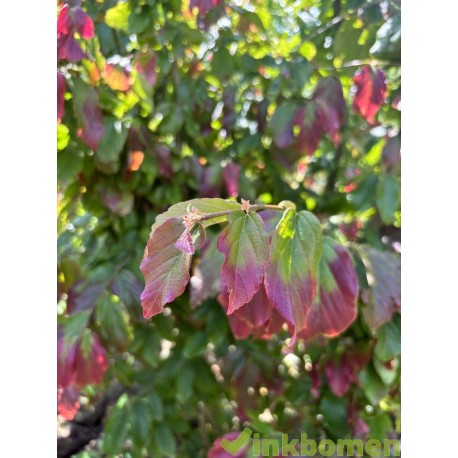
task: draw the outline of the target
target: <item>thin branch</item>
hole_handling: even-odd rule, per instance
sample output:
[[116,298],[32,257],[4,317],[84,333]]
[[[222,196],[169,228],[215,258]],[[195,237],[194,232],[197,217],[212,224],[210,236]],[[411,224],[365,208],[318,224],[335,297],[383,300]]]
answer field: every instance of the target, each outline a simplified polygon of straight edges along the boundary
[[[197,213],[189,212],[182,217],[193,223],[207,220],[219,217],[226,216],[235,210],[224,210],[224,211],[209,213]],[[250,205],[248,211],[251,212],[256,212],[264,210],[269,210],[285,211],[288,207],[280,205],[256,204]]]

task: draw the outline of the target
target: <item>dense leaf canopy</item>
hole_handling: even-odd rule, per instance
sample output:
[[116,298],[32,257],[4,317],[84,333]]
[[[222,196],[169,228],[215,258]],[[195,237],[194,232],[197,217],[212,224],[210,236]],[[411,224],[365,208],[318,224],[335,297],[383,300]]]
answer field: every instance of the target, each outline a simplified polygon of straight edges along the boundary
[[398,438],[400,433],[400,76],[400,1],[396,0],[166,0],[73,0],[58,2],[57,29],[58,281],[58,419],[70,425],[69,436],[58,438],[58,455],[85,457],[230,457],[219,445],[223,436],[233,441],[246,425],[263,435],[307,433],[311,437]]

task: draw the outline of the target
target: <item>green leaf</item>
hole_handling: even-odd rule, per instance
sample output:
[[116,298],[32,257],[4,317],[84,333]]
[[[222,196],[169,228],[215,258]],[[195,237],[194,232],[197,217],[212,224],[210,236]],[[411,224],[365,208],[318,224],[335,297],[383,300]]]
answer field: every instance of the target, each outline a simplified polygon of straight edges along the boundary
[[338,398],[328,391],[323,397],[318,407],[324,418],[324,424],[334,437],[339,438],[345,437],[345,435],[348,430],[348,400],[345,398]]
[[113,295],[107,295],[98,302],[96,309],[96,316],[101,328],[101,336],[110,342],[112,342],[119,351],[124,351],[129,343],[129,317],[118,297]]
[[200,355],[205,351],[207,343],[207,338],[205,332],[200,331],[190,335],[185,344],[183,351],[183,356],[186,358],[193,358]]
[[362,387],[365,393],[371,404],[376,405],[387,395],[388,389],[383,382],[371,364],[367,364],[359,374],[359,379]]
[[229,315],[251,300],[262,282],[269,255],[268,237],[261,217],[256,213],[237,210],[228,215],[228,224],[221,233],[217,243],[218,250],[226,256],[221,269],[221,277],[229,294],[229,304],[227,314]]
[[379,328],[376,335],[377,339],[377,342],[375,346],[374,351],[378,358],[384,361],[389,361],[401,354],[401,318],[399,314],[395,314],[391,320]]
[[382,221],[386,224],[391,224],[394,220],[394,213],[399,209],[400,201],[400,193],[401,191],[398,179],[392,175],[383,175],[379,177],[377,188],[377,205]]
[[163,421],[164,417],[164,412],[163,403],[161,399],[156,393],[153,393],[149,395],[148,400],[150,406],[152,418],[155,420],[159,422]]
[[129,21],[129,17],[131,12],[129,2],[119,2],[118,4],[111,8],[106,11],[105,18],[105,22],[109,27],[126,32],[128,31]]
[[156,427],[154,435],[155,439],[155,443],[159,450],[163,453],[168,457],[172,457],[175,456],[176,446],[176,441],[174,435],[170,429],[165,423],[161,423]]
[[317,285],[318,268],[322,250],[322,233],[320,223],[312,213],[305,211],[297,212],[291,208],[286,210],[272,237],[270,261],[266,274],[266,290],[269,300],[282,316],[295,327],[295,332],[302,330],[306,323],[306,316],[315,298]]
[[129,410],[130,410],[129,416],[131,427],[131,435],[133,440],[137,447],[141,448],[147,445],[149,441],[151,428],[153,419],[150,407],[146,399],[135,399],[132,403]]
[[195,376],[195,372],[192,365],[186,363],[185,365],[179,374],[177,380],[177,385],[176,396],[178,401],[183,404],[188,401],[191,397],[193,393],[193,384]]
[[119,399],[116,405],[112,409],[108,415],[104,430],[103,449],[106,454],[110,455],[114,455],[120,452],[129,430],[128,414],[127,395],[123,394]]
[[96,152],[96,159],[103,164],[106,164],[117,161],[126,141],[127,137],[128,131],[120,121],[113,118],[106,118],[104,122],[104,133]]

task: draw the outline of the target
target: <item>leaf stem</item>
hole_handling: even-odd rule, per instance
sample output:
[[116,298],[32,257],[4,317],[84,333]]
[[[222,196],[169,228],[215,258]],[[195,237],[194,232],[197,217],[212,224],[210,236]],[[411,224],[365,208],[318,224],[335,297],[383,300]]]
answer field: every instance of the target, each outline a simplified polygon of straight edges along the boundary
[[[198,215],[192,215],[195,221],[202,221],[227,215],[233,212],[235,210],[227,210],[223,211],[210,213],[205,213]],[[272,210],[283,211],[288,208],[285,206],[278,205],[258,204],[253,204],[255,205],[250,205],[249,210],[251,212],[256,212],[264,210]]]

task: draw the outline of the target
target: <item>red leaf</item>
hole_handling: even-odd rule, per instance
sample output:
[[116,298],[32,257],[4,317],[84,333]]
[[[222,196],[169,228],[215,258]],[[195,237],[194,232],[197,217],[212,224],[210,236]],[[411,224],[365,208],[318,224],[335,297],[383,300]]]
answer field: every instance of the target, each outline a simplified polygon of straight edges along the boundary
[[[148,242],[140,268],[145,278],[146,284],[141,296],[144,317],[149,318],[163,311],[165,304],[169,303],[182,294],[190,278],[189,269],[192,256],[178,249],[175,245],[183,232],[182,220],[177,218],[169,218],[155,230]],[[199,232],[193,244],[199,245]]]
[[106,355],[105,350],[100,343],[98,336],[94,333],[85,336],[65,349],[65,340],[63,331],[58,331],[57,350],[58,350],[57,373],[57,381],[58,387],[67,387],[73,384],[80,387],[90,384],[96,384],[101,383],[109,364]]
[[353,321],[356,317],[357,313],[358,281],[350,254],[345,247],[337,245],[332,239],[326,236],[323,240],[323,250],[320,262],[319,279],[319,288],[317,296],[306,318],[305,329],[298,334],[298,338],[309,339],[319,334],[323,334],[328,337],[335,337],[344,331]]
[[94,25],[92,19],[79,7],[70,8],[66,4],[60,11],[57,23],[57,33],[58,37],[61,35],[72,35],[77,31],[84,39],[92,38],[94,34]]
[[239,186],[240,166],[237,164],[232,162],[228,164],[223,168],[223,178],[226,189],[228,196],[233,197],[237,197],[239,190]]
[[58,414],[64,418],[69,421],[73,420],[80,407],[79,398],[79,391],[73,384],[64,388],[59,387],[57,393],[57,410]]
[[[281,316],[271,304],[267,296],[264,285],[262,283],[259,289],[248,303],[228,316],[229,324],[232,332],[237,339],[245,339],[251,335],[255,338],[260,339],[269,339],[281,330],[284,320]],[[225,285],[222,285],[221,292],[217,299],[227,313],[229,303],[229,297]]]
[[221,277],[229,292],[229,305],[227,313],[229,315],[251,300],[262,282],[269,255],[267,235],[262,220],[257,213],[247,213],[241,210],[230,213],[227,217],[229,223],[220,234],[217,245],[218,250],[226,255],[221,270]]
[[357,87],[357,91],[354,99],[353,106],[356,112],[366,119],[369,124],[375,124],[375,116],[381,107],[385,102],[386,94],[387,94],[384,71],[378,70],[373,73],[369,66],[362,67],[353,79]]
[[[109,365],[105,350],[101,344],[97,335],[93,333],[92,334],[85,343],[84,337],[77,349],[74,362],[75,368],[75,376],[74,381],[77,387],[82,387],[89,384],[98,384],[102,382],[106,371]],[[86,346],[83,344],[89,344],[89,350],[86,355]]]
[[57,119],[59,122],[63,118],[65,111],[65,104],[64,106],[65,101],[64,97],[66,86],[65,79],[63,75],[58,71],[57,74]]
[[76,7],[73,10],[74,29],[80,34],[82,38],[87,39],[91,39],[94,35],[94,25],[92,19],[80,8]]

